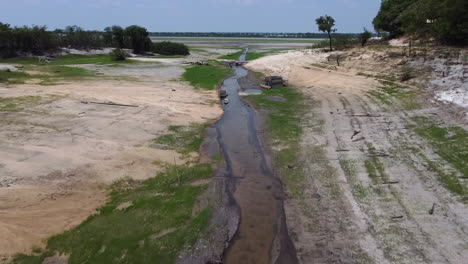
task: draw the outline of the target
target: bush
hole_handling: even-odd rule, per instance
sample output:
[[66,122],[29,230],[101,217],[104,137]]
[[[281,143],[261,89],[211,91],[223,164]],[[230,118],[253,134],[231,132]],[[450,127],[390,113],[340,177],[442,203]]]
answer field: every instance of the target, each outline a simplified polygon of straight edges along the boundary
[[124,61],[126,58],[127,54],[122,49],[118,48],[115,48],[110,54],[111,60],[114,61]]
[[365,28],[364,27],[364,32],[359,35],[359,38],[362,46],[366,46],[365,45],[372,36],[372,33],[370,32]]
[[152,52],[163,55],[182,55],[187,56],[185,55],[190,55],[189,49],[185,44],[166,41],[163,42],[155,43],[152,48]]
[[415,77],[413,73],[412,67],[406,66],[402,68],[401,76],[400,77],[400,81],[403,82],[407,81]]

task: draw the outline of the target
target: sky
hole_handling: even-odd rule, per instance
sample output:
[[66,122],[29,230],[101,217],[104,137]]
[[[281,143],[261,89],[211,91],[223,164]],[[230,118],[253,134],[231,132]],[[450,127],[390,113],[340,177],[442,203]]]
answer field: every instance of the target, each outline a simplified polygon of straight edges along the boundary
[[362,32],[363,28],[373,29],[371,22],[377,13],[381,0],[0,0],[0,22],[16,26],[29,25],[46,25],[49,29],[62,28],[69,25],[77,25],[90,30],[102,30],[105,26],[116,25],[126,26],[135,24],[143,26],[152,32],[318,32],[315,20],[319,16],[327,14],[335,18],[337,31],[343,33],[353,33]]

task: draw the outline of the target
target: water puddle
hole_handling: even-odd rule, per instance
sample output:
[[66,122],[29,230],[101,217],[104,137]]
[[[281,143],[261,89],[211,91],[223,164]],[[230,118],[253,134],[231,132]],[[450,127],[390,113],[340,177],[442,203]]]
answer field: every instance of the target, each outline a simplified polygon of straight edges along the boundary
[[245,89],[244,91],[240,92],[239,93],[240,96],[257,95],[259,95],[263,93],[263,91],[259,89]]

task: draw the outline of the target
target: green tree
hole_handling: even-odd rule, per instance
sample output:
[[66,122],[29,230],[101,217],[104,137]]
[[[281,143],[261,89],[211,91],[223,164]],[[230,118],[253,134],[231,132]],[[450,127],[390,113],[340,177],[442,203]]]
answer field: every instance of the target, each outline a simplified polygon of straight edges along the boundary
[[125,35],[127,38],[131,48],[133,49],[134,53],[138,54],[142,54],[146,51],[150,51],[150,45],[151,40],[149,38],[149,34],[146,28],[141,27],[136,25],[128,26],[125,30]]
[[390,33],[391,36],[398,36],[404,33],[401,27],[402,26],[401,15],[406,9],[418,0],[382,0],[381,6],[379,11],[376,17],[374,18],[373,23],[376,29],[385,31]]
[[359,35],[359,38],[362,46],[366,46],[365,45],[372,36],[372,33],[369,31],[364,27],[364,32]]
[[421,39],[436,39],[443,43],[450,44],[466,45],[468,42],[468,0],[383,0],[379,11],[373,22],[375,28],[379,30],[387,31],[393,36],[398,36],[404,34],[410,34]]
[[336,29],[332,28],[335,26],[335,21],[331,16],[325,15],[326,16],[322,16],[316,19],[316,23],[318,26],[319,31],[325,32],[328,34],[330,47],[330,51],[332,51],[332,38],[331,33],[336,32]]
[[166,41],[163,42],[155,43],[152,48],[152,52],[163,55],[188,55],[190,54],[189,49],[185,44]]
[[111,27],[106,27],[104,30],[103,39],[105,44],[112,47],[123,48],[124,46],[125,32],[123,28],[119,26],[115,25]]

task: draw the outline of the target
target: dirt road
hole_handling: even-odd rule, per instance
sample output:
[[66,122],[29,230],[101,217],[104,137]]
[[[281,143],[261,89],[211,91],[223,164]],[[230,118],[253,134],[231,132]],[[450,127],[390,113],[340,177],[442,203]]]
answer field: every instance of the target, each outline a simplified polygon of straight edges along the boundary
[[[325,53],[289,52],[291,53],[266,57],[248,64],[247,68],[273,75],[281,75],[287,79],[290,85],[299,88],[308,98],[310,108],[302,121],[304,131],[299,158],[296,165],[304,172],[303,191],[302,197],[291,197],[285,202],[288,228],[296,246],[301,263],[464,263],[468,257],[468,208],[462,197],[451,192],[440,181],[440,172],[430,165],[436,162],[449,171],[452,166],[444,161],[428,143],[410,128],[415,125],[413,116],[430,116],[443,124],[462,124],[465,120],[449,115],[446,108],[424,102],[412,102],[416,107],[402,107],[398,101],[391,98],[386,105],[370,94],[382,84],[375,79],[356,74],[364,71],[378,73],[392,64],[372,68],[372,64],[365,68],[357,59],[342,62],[342,66],[332,66]],[[466,186],[466,181],[462,179],[462,184]]]

